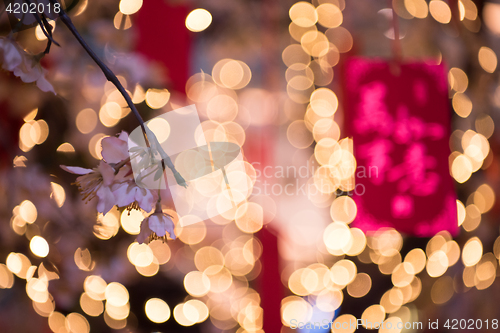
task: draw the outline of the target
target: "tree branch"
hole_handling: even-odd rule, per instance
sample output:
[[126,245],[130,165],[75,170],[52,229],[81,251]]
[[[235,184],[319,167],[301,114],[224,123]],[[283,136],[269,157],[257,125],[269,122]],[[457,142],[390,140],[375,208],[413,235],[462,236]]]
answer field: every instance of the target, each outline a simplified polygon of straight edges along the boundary
[[[67,27],[80,44],[99,67],[104,74],[107,80],[114,84],[126,101],[133,114],[139,122],[145,137],[147,147],[151,145],[160,155],[165,164],[171,169],[178,184],[185,187],[187,186],[186,182],[175,168],[170,158],[162,148],[153,132],[148,128],[138,111],[130,96],[116,76],[94,52],[89,46],[80,34],[65,11],[61,8],[59,15],[60,19]],[[49,0],[53,4],[59,3],[56,0]]]

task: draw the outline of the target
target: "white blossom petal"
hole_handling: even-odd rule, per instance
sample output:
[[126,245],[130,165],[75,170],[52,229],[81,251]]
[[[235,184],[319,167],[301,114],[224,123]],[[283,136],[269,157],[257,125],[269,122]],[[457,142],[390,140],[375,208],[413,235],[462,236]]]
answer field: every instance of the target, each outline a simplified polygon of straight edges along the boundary
[[115,170],[108,164],[104,161],[102,159],[98,167],[98,170],[101,174],[103,178],[103,183],[105,186],[109,186],[113,183],[114,179],[114,174]]
[[102,151],[101,153],[105,161],[109,163],[118,163],[128,158],[129,157],[128,150],[128,146],[127,141],[124,141],[119,138],[115,137],[106,137],[101,141]]
[[140,232],[136,239],[138,243],[142,244],[143,243],[147,240],[150,235],[151,235],[152,231],[149,227],[148,220],[147,218],[143,220],[140,227]]
[[166,232],[166,227],[165,222],[161,215],[157,214],[153,214],[148,217],[148,220],[149,228],[156,233],[156,235],[160,237],[165,236]]
[[136,191],[132,183],[126,182],[122,183],[112,185],[112,190],[115,196],[116,200],[116,204],[120,207],[125,207],[129,205],[135,201]]
[[151,211],[153,209],[154,205],[157,200],[157,195],[156,195],[151,191],[143,188],[137,187],[136,195],[135,196],[135,200],[141,209],[142,209],[147,212]]
[[93,171],[92,169],[82,168],[83,167],[70,166],[60,165],[61,168],[66,171],[74,174],[83,175],[87,174]]
[[56,93],[53,87],[48,81],[43,74],[36,82],[37,85],[40,90],[44,92],[52,92],[53,94],[57,94]]
[[115,204],[115,197],[109,187],[105,186],[101,186],[97,192],[95,193],[98,197],[99,201],[97,207],[97,211],[104,214],[108,213],[113,207]]

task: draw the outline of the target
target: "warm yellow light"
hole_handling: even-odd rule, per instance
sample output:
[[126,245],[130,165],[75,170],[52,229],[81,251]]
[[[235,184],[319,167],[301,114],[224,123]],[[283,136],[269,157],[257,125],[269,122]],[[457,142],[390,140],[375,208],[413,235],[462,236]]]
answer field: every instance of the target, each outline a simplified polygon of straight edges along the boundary
[[101,150],[102,150],[101,145],[101,141],[106,135],[102,133],[98,133],[93,136],[90,140],[88,146],[89,151],[93,158],[98,159],[98,160],[102,159]]
[[186,18],[185,24],[187,28],[191,31],[196,32],[200,32],[208,28],[212,21],[212,16],[209,11],[199,8],[190,12]]
[[462,260],[465,266],[469,267],[474,265],[480,261],[483,251],[483,247],[481,242],[478,237],[474,237],[470,239],[469,239],[464,246],[462,254]]
[[121,12],[126,15],[131,15],[139,11],[143,4],[143,0],[121,0],[119,6],[120,12]]
[[133,210],[125,210],[122,212],[120,220],[122,228],[128,233],[132,235],[138,235],[140,232],[140,226],[145,217],[142,210],[131,209]]
[[166,105],[170,98],[170,92],[166,89],[155,89],[151,88],[147,90],[145,97],[146,103],[149,107],[153,109],[157,109],[161,108]]
[[86,333],[90,332],[90,326],[86,318],[80,314],[78,313],[71,313],[67,315],[66,320],[66,326],[71,332],[80,333]]
[[158,298],[151,298],[146,302],[145,307],[145,312],[149,320],[155,323],[164,323],[170,318],[171,312],[170,308],[166,302]]
[[168,138],[170,134],[170,125],[167,120],[166,120],[162,118],[154,118],[146,123],[149,129],[154,133],[160,144],[166,141]]
[[318,20],[318,14],[315,8],[311,3],[302,1],[296,3],[290,8],[289,13],[290,19],[297,25],[301,27],[308,27],[314,25]]
[[[37,40],[43,41],[47,39],[40,26],[41,25],[37,25],[35,31],[35,35]],[[47,22],[52,26],[52,31],[54,31],[56,25],[56,21],[52,20]]]
[[451,20],[452,15],[451,10],[447,3],[445,1],[437,0],[432,0],[429,4],[429,10],[430,12],[432,17],[437,21],[443,24],[448,24]]
[[33,253],[37,256],[42,258],[47,256],[49,252],[49,246],[46,240],[42,237],[38,236],[35,236],[31,239],[30,244],[30,248]]
[[98,118],[96,113],[93,109],[87,108],[88,109],[84,109],[79,112],[76,118],[76,125],[78,130],[82,133],[86,134],[92,132],[95,128],[96,127]]
[[60,185],[56,183],[52,182],[51,181],[51,186],[52,192],[50,195],[51,199],[53,199],[56,203],[58,207],[62,207],[64,204],[66,198],[66,194],[64,188]]
[[497,35],[500,35],[500,4],[491,2],[487,2],[484,4],[483,11],[483,18],[486,25],[490,31]]
[[210,288],[210,280],[204,272],[194,271],[187,273],[184,279],[184,287],[189,294],[196,297],[200,297],[205,295],[209,292]]
[[117,282],[111,282],[113,283],[109,283],[105,290],[105,295],[107,302],[111,304],[116,307],[124,306],[128,302],[129,298],[129,294],[127,289],[121,284]]
[[463,118],[467,118],[470,114],[472,110],[473,106],[471,101],[469,97],[462,93],[458,92],[453,96],[452,100],[452,104],[455,111],[459,116]]
[[105,292],[107,285],[104,279],[99,276],[94,275],[90,275],[85,279],[84,284],[84,289],[87,295],[91,298],[95,300],[99,300],[100,301],[105,299]]
[[481,66],[485,71],[489,73],[493,73],[495,70],[497,66],[497,57],[495,53],[492,49],[484,46],[480,48],[478,55],[478,59]]
[[83,311],[88,315],[96,317],[103,313],[104,309],[103,301],[92,299],[87,293],[83,292],[80,298],[80,305]]
[[19,213],[22,219],[31,224],[35,222],[37,218],[37,210],[35,206],[32,202],[28,200],[24,200],[20,205]]

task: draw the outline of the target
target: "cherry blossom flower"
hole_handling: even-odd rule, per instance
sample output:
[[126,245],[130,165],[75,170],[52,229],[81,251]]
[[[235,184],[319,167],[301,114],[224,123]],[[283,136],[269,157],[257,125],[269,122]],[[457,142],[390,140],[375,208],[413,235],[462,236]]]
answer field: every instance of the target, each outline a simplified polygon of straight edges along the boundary
[[101,161],[98,167],[92,169],[80,168],[82,167],[65,166],[61,165],[62,169],[68,172],[81,175],[81,176],[76,179],[76,184],[83,195],[83,200],[89,201],[96,197],[99,199],[97,206],[97,211],[105,214],[110,211],[115,204],[116,199],[110,187],[112,185],[115,178],[115,170],[110,165],[103,161]]
[[152,191],[138,186],[134,180],[128,150],[128,134],[122,130],[118,137],[110,137],[104,138],[101,142],[103,159],[97,168],[89,169],[79,167],[61,166],[64,170],[72,173],[81,175],[76,181],[80,191],[84,196],[84,200],[89,201],[95,197],[98,198],[97,210],[101,213],[106,214],[113,206],[124,207],[130,210],[140,208],[147,212],[152,210],[158,198],[156,191]]
[[141,224],[141,229],[140,233],[137,237],[137,241],[140,243],[145,243],[147,244],[154,240],[161,239],[164,243],[167,239],[169,235],[174,241],[176,238],[174,231],[174,224],[171,216],[162,212],[161,203],[158,202],[156,206],[155,212],[143,220]]
[[12,72],[24,82],[28,83],[35,82],[39,89],[45,92],[51,92],[55,94],[54,87],[46,80],[45,76],[46,70],[40,64],[41,55],[32,55],[23,50],[15,41],[10,38],[0,38],[0,60],[3,69]]
[[107,163],[116,164],[121,162],[129,158],[128,147],[128,132],[122,131],[118,137],[108,137],[104,138],[101,142],[102,151],[101,154],[103,158]]
[[112,189],[116,199],[116,205],[120,207],[127,207],[127,209],[141,208],[147,212],[150,212],[158,198],[157,193],[145,188],[140,187],[135,183],[129,158],[128,145],[128,134],[123,130],[118,137],[107,137],[102,140],[102,155],[104,160],[112,165],[118,165],[128,160],[129,161],[122,166],[126,169],[125,175],[122,180],[113,184]]
[[147,212],[151,211],[152,208],[158,197],[156,193],[147,189],[139,187],[134,181],[128,181],[126,182],[120,183],[112,185],[111,189],[116,199],[116,205],[120,207],[127,207],[127,209],[135,209],[140,208]]

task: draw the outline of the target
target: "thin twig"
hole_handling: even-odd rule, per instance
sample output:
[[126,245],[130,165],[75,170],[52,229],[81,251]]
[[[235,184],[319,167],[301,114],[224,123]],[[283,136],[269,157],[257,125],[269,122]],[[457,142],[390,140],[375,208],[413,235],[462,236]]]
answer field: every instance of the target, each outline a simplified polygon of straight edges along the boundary
[[[43,33],[48,39],[50,41],[55,44],[55,45],[60,46],[52,37],[51,33],[49,34],[45,28],[44,24],[42,20],[36,11],[32,13],[39,25]],[[26,3],[31,4],[32,4],[31,0],[24,0]]]
[[[42,17],[42,21],[49,35],[52,37],[52,32],[53,28],[48,22],[45,16],[45,15],[42,14],[41,19]],[[46,48],[43,53],[46,54],[47,54],[51,51],[50,50],[52,44],[52,40],[50,39],[48,39]]]
[[[139,122],[145,138],[146,144],[149,148],[150,144],[158,152],[165,163],[172,171],[178,184],[185,187],[187,186],[185,181],[176,169],[170,158],[162,148],[153,132],[148,128],[138,111],[130,96],[116,76],[94,52],[89,46],[80,34],[65,11],[61,8],[59,13],[58,13],[61,20],[67,27],[80,44],[99,67],[105,76],[107,80],[114,84],[126,101],[133,114]],[[58,4],[58,0],[49,0],[53,5]]]

